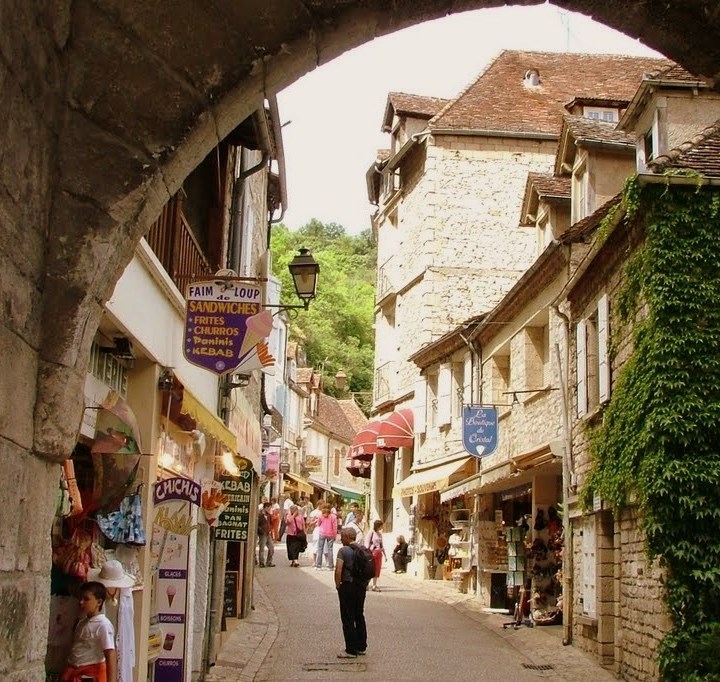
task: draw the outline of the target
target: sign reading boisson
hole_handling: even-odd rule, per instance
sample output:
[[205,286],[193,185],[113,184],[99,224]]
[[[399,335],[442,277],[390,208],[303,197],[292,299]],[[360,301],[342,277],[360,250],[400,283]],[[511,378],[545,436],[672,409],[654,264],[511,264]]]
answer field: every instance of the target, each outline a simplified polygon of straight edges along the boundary
[[243,282],[225,282],[220,280],[194,282],[186,288],[186,311],[184,343],[184,354],[188,362],[220,375],[230,372],[239,365],[244,357],[249,354],[264,337],[265,329],[256,329],[252,322],[247,321],[255,316],[258,323],[265,323],[264,319],[260,320],[262,296],[262,289],[259,284]]

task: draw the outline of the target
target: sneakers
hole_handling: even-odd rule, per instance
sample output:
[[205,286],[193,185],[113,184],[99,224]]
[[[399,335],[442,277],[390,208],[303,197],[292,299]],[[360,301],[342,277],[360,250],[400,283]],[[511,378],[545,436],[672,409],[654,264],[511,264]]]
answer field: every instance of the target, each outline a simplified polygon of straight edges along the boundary
[[337,654],[337,658],[344,659],[352,659],[357,658],[358,653],[353,653],[345,651],[341,651],[341,652]]
[[259,562],[258,567],[265,567],[265,563],[260,563]]
[[365,656],[366,654],[366,650],[361,650],[363,651],[358,650],[357,653],[358,656]]

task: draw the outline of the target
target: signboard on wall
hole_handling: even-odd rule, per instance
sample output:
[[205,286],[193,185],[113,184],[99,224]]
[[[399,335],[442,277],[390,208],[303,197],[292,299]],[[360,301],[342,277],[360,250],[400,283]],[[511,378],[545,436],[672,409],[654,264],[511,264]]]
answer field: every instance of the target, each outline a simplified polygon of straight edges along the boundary
[[252,470],[245,470],[236,475],[220,477],[224,495],[228,497],[228,505],[219,518],[215,535],[216,539],[220,540],[244,542],[248,541],[248,536],[252,480],[253,474]]
[[463,408],[463,446],[470,455],[480,458],[491,455],[497,449],[498,439],[498,420],[497,409],[491,406],[467,405]]
[[193,529],[193,505],[199,506],[201,497],[201,486],[193,480],[178,477],[162,480],[154,485],[153,494],[155,513],[150,551],[152,564],[156,574],[154,599],[156,620],[162,631],[161,651],[154,663],[154,682],[184,682],[184,669],[186,638],[189,546],[190,534]]
[[187,286],[184,343],[183,349],[186,360],[219,376],[234,371],[248,372],[275,364],[274,359],[270,356],[266,341],[273,327],[272,312],[262,308],[262,288],[260,284],[252,282],[213,280],[195,282]]

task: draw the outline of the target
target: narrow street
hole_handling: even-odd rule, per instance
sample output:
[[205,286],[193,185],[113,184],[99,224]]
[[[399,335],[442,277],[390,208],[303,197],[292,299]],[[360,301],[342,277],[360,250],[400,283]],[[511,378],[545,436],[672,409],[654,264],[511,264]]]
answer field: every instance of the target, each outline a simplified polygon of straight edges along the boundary
[[246,622],[241,621],[221,653],[218,664],[207,679],[218,682],[272,682],[289,679],[308,680],[332,680],[350,678],[360,680],[435,680],[467,679],[491,682],[507,680],[526,682],[541,679],[600,682],[615,679],[574,647],[563,647],[558,630],[501,628],[506,616],[485,613],[476,606],[472,598],[456,592],[450,583],[438,581],[428,584],[407,576],[394,576],[385,564],[379,583],[380,593],[368,592],[366,604],[369,647],[367,656],[349,660],[338,659],[335,655],[344,648],[338,606],[331,570],[316,571],[304,557],[300,569],[291,569],[286,559],[284,544],[277,544],[274,568],[258,569],[256,610]]

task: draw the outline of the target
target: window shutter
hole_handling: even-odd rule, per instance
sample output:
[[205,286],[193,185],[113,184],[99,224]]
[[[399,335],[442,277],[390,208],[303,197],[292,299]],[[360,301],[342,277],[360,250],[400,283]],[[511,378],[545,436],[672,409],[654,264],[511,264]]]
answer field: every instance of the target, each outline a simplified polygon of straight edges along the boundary
[[577,391],[577,413],[579,417],[587,413],[587,364],[586,341],[586,324],[585,320],[581,320],[577,325],[576,330],[576,351]]
[[598,380],[599,396],[600,403],[606,402],[610,396],[610,365],[608,351],[609,327],[609,303],[607,295],[604,293],[598,302],[598,348],[599,370]]
[[441,364],[438,379],[438,404],[437,408],[438,420],[438,427],[451,424],[452,408],[452,365],[448,363]]
[[582,612],[591,618],[595,618],[597,614],[597,589],[596,585],[597,581],[596,547],[596,519],[594,515],[586,518],[583,528],[582,547]]
[[464,364],[463,395],[463,404],[470,404],[472,400],[473,369],[473,360],[472,356],[469,352],[465,357]]
[[417,434],[423,434],[426,430],[426,407],[427,385],[426,380],[422,377],[415,382],[414,401],[414,432]]

